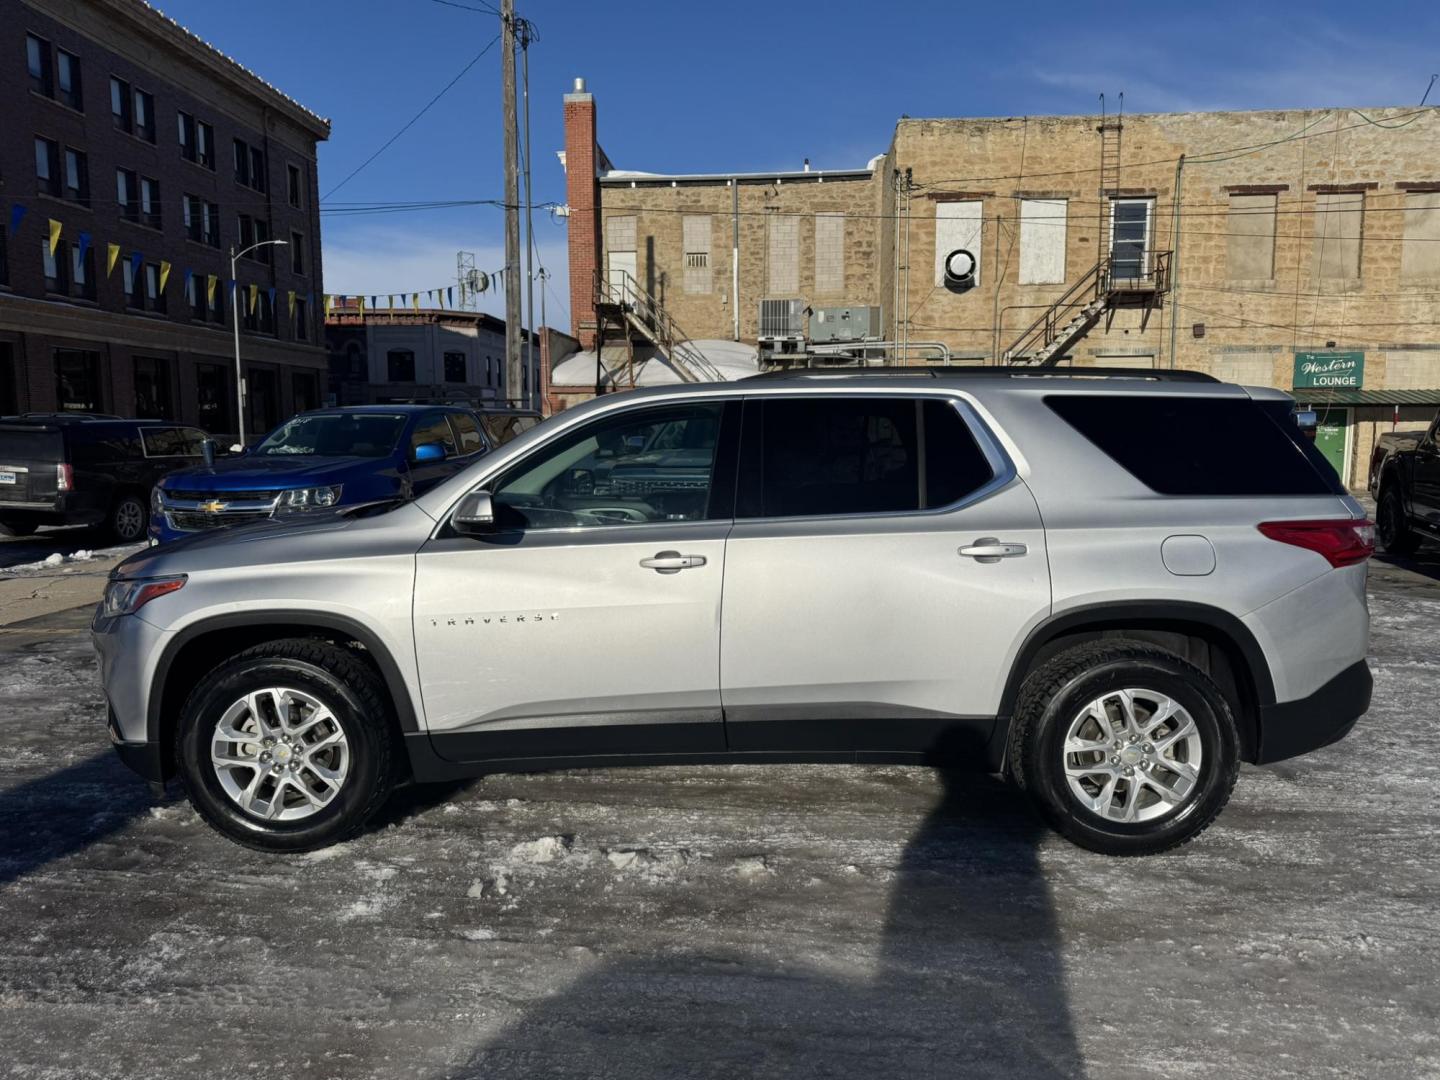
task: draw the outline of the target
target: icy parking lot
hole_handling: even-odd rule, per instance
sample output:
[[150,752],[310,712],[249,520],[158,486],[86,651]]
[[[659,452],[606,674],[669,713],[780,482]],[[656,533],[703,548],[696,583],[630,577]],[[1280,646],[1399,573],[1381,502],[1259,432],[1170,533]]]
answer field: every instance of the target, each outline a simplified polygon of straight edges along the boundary
[[227,844],[178,800],[160,804],[111,755],[81,612],[0,634],[0,1075],[37,1078],[418,1077],[422,1078],[855,1076],[878,1077],[1435,1077],[1440,1070],[1440,573],[1433,560],[1413,571],[1378,565],[1372,583],[1374,709],[1347,740],[1303,759],[1244,771],[1230,808],[1200,841],[1170,856],[1120,861],[1086,853],[1045,832],[1007,789],[985,778],[888,767],[659,768],[494,777],[468,785],[403,792],[377,826],[354,843],[299,858],[265,857]]

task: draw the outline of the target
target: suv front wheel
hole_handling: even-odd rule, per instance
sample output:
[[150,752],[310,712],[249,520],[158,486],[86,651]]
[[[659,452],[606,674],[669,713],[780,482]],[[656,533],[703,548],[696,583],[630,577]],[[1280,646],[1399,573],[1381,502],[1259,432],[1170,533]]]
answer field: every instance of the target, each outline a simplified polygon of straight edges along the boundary
[[393,757],[389,707],[375,672],[346,650],[324,641],[289,639],[262,644],[240,653],[205,676],[189,695],[177,729],[176,759],[193,806],[211,825],[241,845],[265,851],[301,852],[320,848],[353,836],[380,807],[392,786]]
[[1010,741],[1010,771],[1051,826],[1078,845],[1104,854],[1141,855],[1162,852],[1193,839],[1215,819],[1228,800],[1238,775],[1238,738],[1232,713],[1224,694],[1204,672],[1172,653],[1139,641],[1111,640],[1078,645],[1055,656],[1030,675],[1021,690]]

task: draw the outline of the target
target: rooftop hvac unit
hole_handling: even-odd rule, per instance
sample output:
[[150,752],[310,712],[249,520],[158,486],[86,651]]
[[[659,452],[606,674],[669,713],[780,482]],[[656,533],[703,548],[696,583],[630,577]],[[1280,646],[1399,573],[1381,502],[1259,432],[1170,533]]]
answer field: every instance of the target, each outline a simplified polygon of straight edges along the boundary
[[821,308],[815,309],[809,318],[809,339],[815,344],[871,340],[879,340],[883,335],[883,325],[882,310],[880,306],[856,306]]
[[804,339],[805,333],[804,302],[800,299],[761,299],[760,304],[758,338],[762,344],[771,341],[799,341]]

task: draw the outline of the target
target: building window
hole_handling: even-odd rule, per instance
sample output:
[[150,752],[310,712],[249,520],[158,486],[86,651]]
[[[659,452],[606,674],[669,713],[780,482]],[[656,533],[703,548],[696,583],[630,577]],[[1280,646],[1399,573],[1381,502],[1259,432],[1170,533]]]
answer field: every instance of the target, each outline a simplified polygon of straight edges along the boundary
[[462,352],[445,352],[443,357],[444,381],[454,383],[463,383],[467,382],[466,363],[466,355]]
[[293,372],[292,377],[292,387],[293,411],[297,413],[306,412],[319,406],[318,381],[316,374],[304,372]]
[[1274,278],[1275,237],[1278,196],[1272,193],[1252,194],[1231,193],[1227,218],[1227,277],[1236,280],[1268,281]]
[[18,382],[15,361],[15,350],[12,343],[0,340],[0,415],[12,415],[18,411]]
[[59,197],[61,190],[61,181],[59,165],[59,146],[53,140],[37,137],[35,141],[35,161],[37,188],[40,193]]
[[56,406],[59,411],[102,412],[99,371],[99,354],[93,351],[65,349],[55,349],[54,362],[56,389]]
[[159,230],[162,226],[160,190],[158,181],[147,177],[141,177],[139,182],[141,219],[143,224]]
[[124,258],[122,265],[122,285],[127,307],[139,310],[144,310],[144,299],[140,289],[140,280],[135,268],[136,264],[133,258]]
[[814,289],[816,294],[821,296],[843,294],[845,285],[844,249],[845,245],[845,217],[843,212],[822,212],[815,216],[815,248]]
[[67,147],[64,152],[64,198],[87,205],[89,201],[88,170],[87,156],[83,152]]
[[766,220],[768,231],[767,255],[768,287],[771,294],[778,296],[791,296],[799,293],[799,245],[800,219],[798,215],[782,214],[772,214]]
[[291,231],[290,250],[292,265],[292,272],[297,275],[305,274],[304,238],[301,233]]
[[186,301],[190,309],[190,317],[196,321],[203,321],[206,314],[205,304],[203,298],[203,282],[201,277],[192,273],[185,280],[184,290]]
[[136,175],[132,170],[116,169],[116,198],[122,217],[131,221],[140,221],[140,207],[138,195],[138,184]]
[[224,287],[220,281],[216,280],[213,292],[210,287],[208,276],[204,285],[206,301],[206,317],[209,321],[218,325],[224,325],[226,317],[226,299]]
[[[239,236],[239,244],[242,250],[251,246],[265,243],[270,237],[269,225],[265,220],[242,214],[237,217]],[[245,257],[254,261],[270,264],[272,260],[272,249],[269,245],[255,248],[247,253]]]
[[415,365],[414,352],[407,350],[390,350],[387,354],[387,381],[394,383],[415,381]]
[[267,191],[265,158],[263,149],[252,146],[238,138],[233,140],[235,178],[236,182],[260,192]]
[[1154,200],[1149,198],[1134,199],[1112,199],[1110,203],[1111,225],[1110,250],[1112,279],[1137,280],[1146,277],[1150,273],[1151,235],[1153,220]]
[[974,280],[977,286],[980,282],[982,260],[982,220],[983,202],[979,200],[937,201],[935,208],[935,254],[934,285],[943,287],[946,257],[952,252],[963,249],[969,251],[975,258]]
[[308,304],[304,298],[297,297],[294,302],[294,317],[293,324],[295,341],[307,341],[309,337],[308,314]]
[[287,168],[287,193],[289,205],[295,208],[302,208],[302,177],[301,170],[296,165],[290,164]]
[[224,365],[203,363],[196,365],[196,382],[198,409],[197,419],[201,428],[210,433],[226,432],[231,426],[232,411],[228,368]]
[[31,34],[26,34],[27,66],[32,90],[47,97],[53,97],[54,92],[51,45],[48,41]]
[[1403,224],[1403,241],[1401,247],[1401,278],[1408,280],[1440,280],[1440,190],[1426,191],[1411,191],[1406,194]]
[[9,286],[7,237],[6,228],[0,224],[0,286]]
[[110,87],[112,118],[115,127],[127,133],[133,133],[134,128],[133,117],[132,92],[129,83],[112,76],[110,80]]
[[139,90],[135,90],[133,95],[134,107],[133,111],[134,123],[133,133],[148,142],[154,143],[156,139],[156,133],[153,95],[147,92]]
[[1322,280],[1358,280],[1361,275],[1361,240],[1363,227],[1364,191],[1351,192],[1320,192],[1316,194],[1313,258],[1313,277]]
[[145,263],[144,270],[146,305],[150,310],[163,313],[167,310],[166,296],[160,285],[161,267],[156,263]]
[[267,289],[257,287],[253,300],[247,287],[237,286],[240,290],[240,299],[242,314],[242,325],[245,330],[255,333],[275,334],[275,327],[273,305]]
[[688,215],[682,218],[682,240],[684,255],[684,291],[689,294],[709,294],[712,289],[712,276],[710,267],[711,219],[709,215]]
[[82,255],[81,247],[78,242],[70,245],[71,257],[71,291],[74,296],[93,301],[96,296],[96,289],[94,269],[94,261],[95,255],[93,247],[86,247]]
[[52,252],[48,238],[42,238],[40,242],[46,292],[58,294],[67,292],[67,279],[65,262],[63,256],[59,258]]
[[135,416],[140,419],[175,419],[170,373],[170,362],[162,358],[137,356],[134,361]]
[[1020,206],[1019,256],[1019,284],[1059,284],[1065,281],[1068,200],[1062,199],[1021,199]]
[[213,170],[215,166],[214,157],[214,135],[212,126],[183,111],[178,111],[177,116],[178,138],[183,158]]
[[57,58],[59,101],[78,111],[83,109],[80,61],[78,57],[60,48],[57,52]]

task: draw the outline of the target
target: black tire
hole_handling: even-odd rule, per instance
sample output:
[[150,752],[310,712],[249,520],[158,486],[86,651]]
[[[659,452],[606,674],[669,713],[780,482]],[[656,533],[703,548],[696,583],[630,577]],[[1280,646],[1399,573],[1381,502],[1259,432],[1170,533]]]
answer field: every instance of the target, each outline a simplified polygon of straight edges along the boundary
[[[332,845],[356,834],[385,802],[394,781],[394,731],[390,704],[376,673],[347,650],[326,642],[304,639],[285,639],[254,646],[220,665],[199,681],[183,707],[177,731],[176,761],[192,805],[209,824],[238,844],[265,852],[304,852]],[[331,801],[312,815],[293,822],[265,822],[245,812],[224,790],[209,759],[213,733],[224,711],[246,693],[279,684],[318,698],[333,714],[346,737],[351,753],[349,772]]]
[[[1109,855],[1148,855],[1165,851],[1194,839],[1213,821],[1227,803],[1238,776],[1239,744],[1233,714],[1224,694],[1206,674],[1178,656],[1148,643],[1117,639],[1077,645],[1056,655],[1028,676],[1020,692],[1009,741],[1009,768],[1013,779],[1025,790],[1043,818],[1059,833],[1083,848]],[[1064,774],[1063,746],[1069,724],[1091,702],[1105,693],[1124,688],[1144,688],[1170,696],[1192,716],[1200,738],[1202,767],[1194,787],[1177,807],[1151,820],[1129,823],[1111,820],[1083,805],[1071,790]]]
[[1376,530],[1380,548],[1387,554],[1414,554],[1421,542],[1421,538],[1410,526],[1403,504],[1398,486],[1393,482],[1383,487],[1377,510]]
[[0,536],[11,537],[25,537],[34,534],[37,528],[35,524],[23,522],[5,521],[0,521]]
[[144,497],[138,493],[127,492],[121,494],[112,506],[106,520],[106,529],[110,537],[120,543],[126,544],[137,543],[146,537],[149,520],[149,507]]

